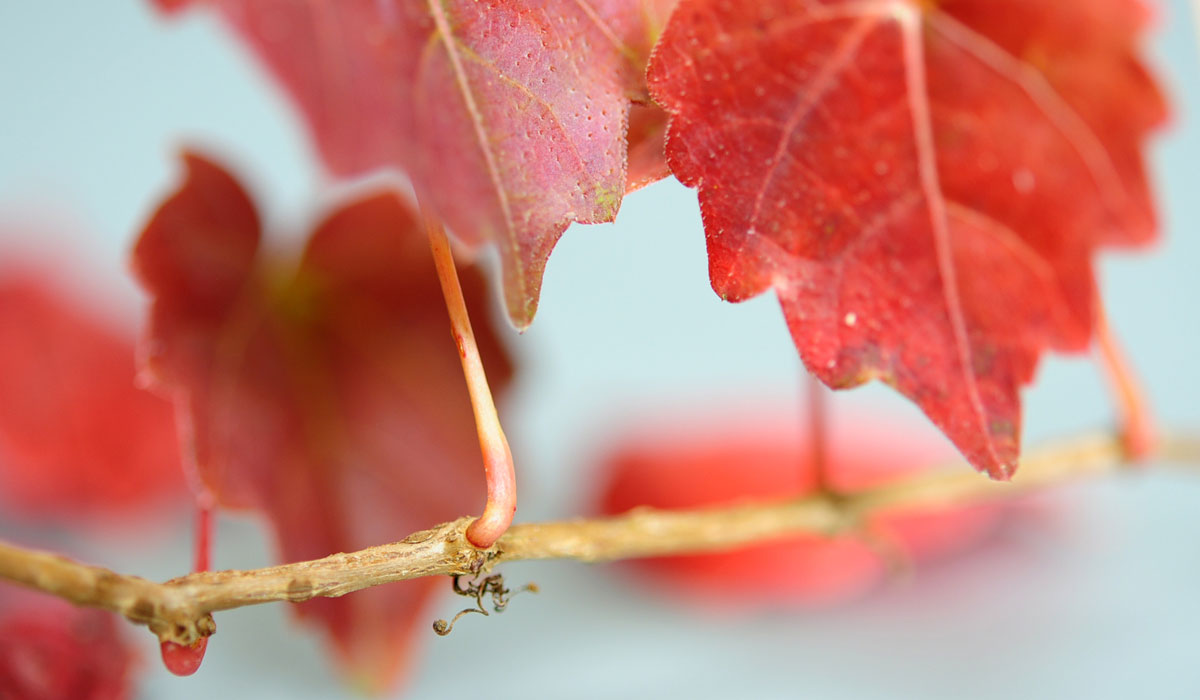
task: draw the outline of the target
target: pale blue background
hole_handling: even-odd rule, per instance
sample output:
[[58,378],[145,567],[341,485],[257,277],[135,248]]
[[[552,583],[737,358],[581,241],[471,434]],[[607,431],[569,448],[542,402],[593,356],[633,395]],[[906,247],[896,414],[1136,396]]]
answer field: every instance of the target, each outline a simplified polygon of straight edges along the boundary
[[[750,619],[714,619],[623,583],[618,570],[567,563],[510,566],[512,579],[537,579],[544,592],[489,620],[469,618],[449,639],[429,638],[405,697],[580,698],[646,697],[1049,698],[1200,697],[1200,480],[1165,468],[1061,489],[1043,500],[1047,513],[1024,521],[972,558],[893,583],[858,603],[810,613],[765,612]],[[139,296],[123,274],[131,234],[175,175],[174,152],[184,142],[211,145],[255,178],[270,224],[280,231],[309,220],[320,185],[315,157],[295,116],[250,58],[215,22],[196,14],[162,24],[136,1],[0,0],[0,255],[14,247],[68,251],[98,277],[91,283],[101,301],[136,305]],[[722,397],[741,395],[791,403],[801,374],[776,304],[769,296],[736,307],[719,302],[708,286],[702,236],[694,194],[669,181],[627,198],[617,224],[570,230],[549,261],[540,316],[526,336],[510,338],[530,371],[505,411],[523,482],[521,519],[569,516],[585,510],[589,471],[611,428],[634,406],[719,403]],[[1152,44],[1154,59],[1177,102],[1175,125],[1152,149],[1166,226],[1166,242],[1148,254],[1102,261],[1108,306],[1166,426],[1199,428],[1200,248],[1200,58],[1187,2],[1168,2]],[[160,669],[149,634],[135,634],[147,660],[141,698],[322,698],[349,695],[325,662],[317,640],[290,627],[283,604],[222,614],[205,666],[196,677],[179,680]],[[1110,423],[1111,408],[1102,378],[1083,360],[1052,360],[1028,395],[1027,436],[1030,442]],[[123,533],[124,548],[99,535],[76,543],[94,561],[156,578],[175,576],[188,565],[184,515],[154,533]],[[218,567],[263,566],[270,554],[254,523],[229,518],[220,525]],[[866,404],[929,431],[909,407],[876,386],[840,398],[839,415]],[[430,618],[454,612],[458,601],[442,600]]]

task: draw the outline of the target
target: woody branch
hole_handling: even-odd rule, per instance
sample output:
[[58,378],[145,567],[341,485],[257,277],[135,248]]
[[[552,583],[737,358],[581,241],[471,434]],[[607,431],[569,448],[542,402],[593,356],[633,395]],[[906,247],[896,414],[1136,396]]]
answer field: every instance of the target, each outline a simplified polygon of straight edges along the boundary
[[[473,518],[463,518],[412,534],[401,541],[319,559],[253,570],[200,572],[159,583],[76,562],[58,555],[0,543],[0,578],[64,598],[78,605],[109,609],[147,627],[162,640],[187,645],[214,632],[213,612],[276,601],[300,602],[316,597],[336,597],[385,583],[429,576],[485,573],[501,563],[537,559],[569,559],[592,562],[660,555],[715,551],[796,534],[855,534],[873,514],[897,508],[940,506],[1002,499],[1124,468],[1127,452],[1121,436],[1108,434],[1077,438],[1027,453],[1016,478],[1008,483],[990,481],[959,464],[854,493],[676,511],[641,508],[616,517],[514,525],[490,548],[478,549],[468,541],[466,531]],[[1200,465],[1200,438],[1163,436],[1154,457],[1160,462]]]

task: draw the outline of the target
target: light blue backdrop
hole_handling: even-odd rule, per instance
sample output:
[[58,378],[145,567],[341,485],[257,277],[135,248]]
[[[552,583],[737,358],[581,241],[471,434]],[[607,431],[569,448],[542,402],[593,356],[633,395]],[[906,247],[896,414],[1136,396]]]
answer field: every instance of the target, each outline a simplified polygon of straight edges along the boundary
[[[856,604],[802,614],[776,610],[746,619],[712,618],[624,584],[618,570],[567,563],[511,566],[510,577],[537,580],[544,592],[489,620],[469,619],[448,639],[429,638],[407,697],[578,698],[648,697],[1051,698],[1200,697],[1200,479],[1165,468],[1061,489],[1041,500],[1049,514],[1030,518],[969,559],[895,582]],[[294,228],[314,214],[313,194],[321,189],[315,158],[296,117],[245,52],[215,22],[194,13],[172,24],[157,22],[141,2],[1,1],[0,12],[0,248],[64,249],[102,276],[93,284],[107,303],[138,305],[138,295],[123,273],[131,233],[175,176],[174,154],[181,143],[209,144],[253,176],[275,230]],[[635,406],[718,403],[729,395],[792,403],[801,372],[775,302],[768,296],[736,307],[718,301],[708,285],[702,235],[694,194],[668,181],[628,197],[616,224],[569,230],[549,261],[539,318],[526,336],[510,338],[530,371],[505,411],[523,482],[521,520],[568,516],[586,509],[589,470],[608,433]],[[1176,98],[1176,123],[1152,150],[1166,225],[1166,242],[1151,253],[1102,262],[1105,298],[1165,425],[1199,428],[1200,278],[1200,56],[1185,0],[1167,2],[1153,45],[1154,60]],[[174,679],[158,666],[150,635],[136,634],[147,659],[143,698],[322,698],[346,695],[312,636],[293,633],[282,604],[222,614],[204,669],[192,679]],[[1028,442],[1109,424],[1112,410],[1100,375],[1083,360],[1051,360],[1028,395]],[[160,579],[180,574],[188,563],[186,533],[182,517],[177,528],[141,541],[138,552],[99,539],[82,541],[94,561]],[[269,550],[254,523],[230,518],[221,523],[216,564],[223,569],[266,564]],[[913,410],[875,386],[838,399],[838,417],[866,405],[929,431]],[[429,617],[449,615],[459,604],[445,598]]]

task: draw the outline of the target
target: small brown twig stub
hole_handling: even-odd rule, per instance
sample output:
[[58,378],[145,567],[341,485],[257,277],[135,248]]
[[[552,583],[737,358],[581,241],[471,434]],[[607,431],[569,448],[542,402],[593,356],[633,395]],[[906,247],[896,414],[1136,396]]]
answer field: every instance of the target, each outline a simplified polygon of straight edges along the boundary
[[493,610],[498,613],[503,612],[514,595],[527,591],[535,593],[539,592],[538,586],[532,582],[514,592],[505,586],[502,574],[494,574],[481,579],[477,579],[469,583],[465,588],[460,585],[464,577],[460,575],[454,575],[451,582],[453,591],[458,595],[475,599],[475,607],[462,610],[449,621],[438,619],[433,624],[434,631],[440,636],[447,636],[452,630],[454,625],[462,616],[472,613],[478,613],[489,616],[483,602],[484,595],[490,595]]

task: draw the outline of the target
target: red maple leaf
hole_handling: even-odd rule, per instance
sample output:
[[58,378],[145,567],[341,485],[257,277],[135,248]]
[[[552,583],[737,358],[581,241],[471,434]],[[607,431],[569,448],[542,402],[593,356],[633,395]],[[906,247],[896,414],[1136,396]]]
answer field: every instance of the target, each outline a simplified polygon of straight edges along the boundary
[[114,514],[184,494],[171,406],[159,397],[135,387],[133,335],[72,299],[52,272],[8,260],[0,274],[0,494],[7,507],[28,516],[75,517],[92,514]]
[[[854,597],[881,581],[890,564],[931,561],[967,549],[995,528],[1003,511],[994,504],[889,510],[869,518],[858,532],[839,537],[804,535],[765,542],[724,553],[679,555],[634,561],[629,564],[672,592],[721,608],[828,603]],[[812,495],[818,485],[812,450],[793,425],[783,425],[767,411],[741,410],[700,419],[678,420],[624,441],[604,460],[599,510],[614,515],[642,506],[675,509],[774,501]],[[883,484],[953,458],[952,450],[941,440],[920,439],[887,423],[857,418],[830,436],[825,463],[827,486],[844,495]]]
[[[254,206],[240,186],[217,165],[188,154],[186,181],[156,212],[139,239],[134,256],[135,270],[154,300],[143,360],[157,387],[174,397],[192,431],[184,447],[193,451],[202,478],[225,506],[263,510],[271,522],[283,561],[304,560],[382,543],[469,512],[484,498],[472,414],[428,246],[412,215],[394,194],[376,194],[343,207],[317,226],[296,269],[289,273],[272,266],[259,252],[260,226]],[[298,605],[299,615],[325,626],[348,673],[369,687],[382,687],[395,678],[410,658],[410,634],[422,621],[422,604],[442,581],[421,579],[375,588],[338,600],[322,599]],[[503,387],[512,370],[484,314],[476,314],[476,337],[494,387]],[[469,304],[480,310],[485,289],[481,277],[468,268],[462,279]]]
[[1101,243],[1138,243],[1154,238],[1155,223],[1140,150],[1147,132],[1165,117],[1164,103],[1133,50],[1145,15],[1137,0],[947,0],[926,3],[907,0],[684,0],[675,11],[648,68],[651,93],[671,113],[667,157],[672,170],[685,184],[699,188],[714,290],[726,300],[741,301],[774,287],[806,367],[833,388],[849,387],[879,377],[916,402],[977,467],[1000,479],[1010,476],[1017,465],[1020,425],[1019,387],[1031,379],[1042,350],[1079,351],[1090,341],[1097,304],[1091,257]]
[[[250,44],[290,92],[309,121],[326,164],[337,174],[353,174],[384,166],[400,167],[409,174],[421,200],[433,208],[461,240],[472,245],[494,240],[500,251],[508,313],[519,329],[528,326],[535,314],[545,263],[556,241],[571,222],[602,222],[614,219],[626,188],[626,129],[631,100],[647,102],[643,71],[649,48],[675,0],[577,0],[548,7],[536,0],[454,0],[449,2],[288,0],[156,0],[170,11],[187,4],[214,6]],[[654,165],[663,159],[650,128],[648,148],[634,148],[632,186],[666,174]]]
[[120,700],[132,697],[137,655],[120,634],[117,617],[108,611],[75,607],[64,601],[4,586],[0,588],[0,698],[16,700]]

